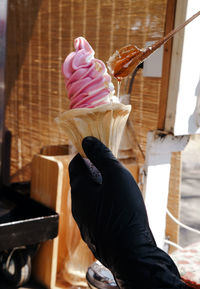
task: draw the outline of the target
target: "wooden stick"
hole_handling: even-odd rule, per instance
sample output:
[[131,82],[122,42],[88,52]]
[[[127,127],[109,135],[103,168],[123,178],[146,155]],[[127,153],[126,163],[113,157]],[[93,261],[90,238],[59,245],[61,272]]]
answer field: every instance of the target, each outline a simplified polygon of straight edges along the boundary
[[149,55],[159,48],[159,47],[165,43],[171,38],[179,31],[192,21],[197,17],[200,15],[200,11],[199,11],[183,23],[181,24],[173,30],[170,32],[165,36],[159,40],[151,47],[151,46],[147,48],[148,51],[148,49],[152,52]]

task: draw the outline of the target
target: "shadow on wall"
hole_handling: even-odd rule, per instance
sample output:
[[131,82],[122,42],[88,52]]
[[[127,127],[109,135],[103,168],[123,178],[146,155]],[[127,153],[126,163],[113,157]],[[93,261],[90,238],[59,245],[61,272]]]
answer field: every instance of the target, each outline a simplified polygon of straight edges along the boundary
[[[200,202],[200,153],[199,155],[200,147],[200,135],[195,135],[191,137],[191,138],[188,144],[182,154],[182,170],[181,193],[181,207],[180,214],[181,222],[198,230],[200,230],[200,216],[199,212]],[[184,228],[180,228],[180,246],[186,246],[196,242],[200,242],[200,235],[193,232],[189,231]]]
[[188,127],[188,131],[191,131],[195,133],[195,132],[200,126],[200,78],[199,76],[199,80],[195,89],[195,94],[194,94],[196,97],[196,105],[193,113],[190,117]]

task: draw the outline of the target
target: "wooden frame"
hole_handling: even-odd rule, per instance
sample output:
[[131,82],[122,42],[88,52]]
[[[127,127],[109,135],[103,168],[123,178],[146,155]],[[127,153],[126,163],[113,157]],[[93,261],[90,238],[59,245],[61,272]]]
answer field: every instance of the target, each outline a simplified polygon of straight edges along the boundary
[[[165,123],[165,130],[173,132],[176,135],[183,135],[200,133],[200,81],[199,60],[200,60],[198,52],[200,48],[200,43],[199,38],[195,35],[197,34],[200,21],[200,16],[187,26],[174,37],[171,61],[171,66],[169,84],[168,100]],[[184,21],[199,10],[200,10],[200,3],[193,0],[177,0],[176,16],[175,21],[176,26]]]
[[[158,128],[160,130],[164,129],[166,113],[168,97],[169,80],[171,61],[172,47],[173,39],[170,39],[164,46],[164,51],[162,69],[162,75],[161,92],[159,109]],[[174,27],[175,16],[176,8],[176,4],[177,0],[168,0],[167,5],[166,14],[165,31],[165,35],[167,35]]]

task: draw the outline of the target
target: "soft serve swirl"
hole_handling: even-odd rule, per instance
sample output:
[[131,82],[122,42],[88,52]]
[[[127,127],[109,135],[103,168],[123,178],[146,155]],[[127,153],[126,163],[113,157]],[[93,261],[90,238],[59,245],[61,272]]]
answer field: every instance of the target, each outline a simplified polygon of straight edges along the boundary
[[90,108],[109,103],[114,102],[119,102],[116,96],[114,96],[114,87],[110,76],[107,72],[106,66],[101,60],[94,58],[94,51],[86,39],[82,37],[77,37],[74,42],[75,52],[71,52],[66,58],[62,68],[65,79],[66,87],[68,94],[71,109],[76,108],[83,108],[85,107]]

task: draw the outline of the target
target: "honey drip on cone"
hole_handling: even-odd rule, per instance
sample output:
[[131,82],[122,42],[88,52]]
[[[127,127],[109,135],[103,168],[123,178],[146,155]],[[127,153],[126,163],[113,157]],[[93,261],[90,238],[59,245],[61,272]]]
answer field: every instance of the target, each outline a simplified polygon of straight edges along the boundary
[[159,40],[154,44],[144,49],[140,49],[136,46],[132,45],[125,46],[118,50],[109,58],[108,63],[108,68],[115,78],[119,81],[120,81],[134,71],[140,63],[141,63],[154,52],[162,45],[165,43],[179,31],[193,20],[200,15],[200,11],[199,11],[191,17],[182,24],[180,25],[165,36]]
[[117,94],[118,100],[120,97],[120,91],[121,85],[121,81],[118,80],[117,83]]

